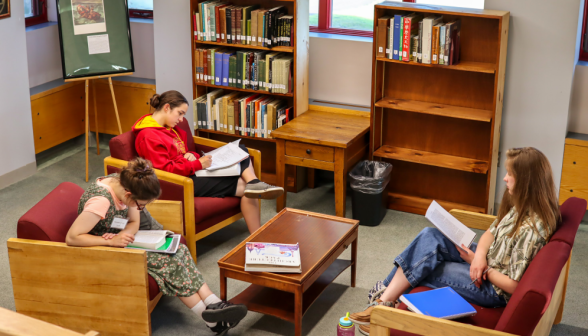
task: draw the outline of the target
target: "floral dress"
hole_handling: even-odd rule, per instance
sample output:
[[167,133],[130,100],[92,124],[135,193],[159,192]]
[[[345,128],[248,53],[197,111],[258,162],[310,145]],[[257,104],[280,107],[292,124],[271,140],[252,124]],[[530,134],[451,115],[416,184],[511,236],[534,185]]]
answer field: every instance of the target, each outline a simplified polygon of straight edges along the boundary
[[[205,282],[202,275],[198,270],[194,262],[188,249],[184,244],[180,244],[179,248],[175,254],[166,254],[151,252],[147,252],[147,258],[148,274],[154,278],[163,294],[169,296],[189,297],[197,293]],[[100,196],[107,198],[110,202],[110,206],[104,218],[97,223],[89,233],[96,236],[101,236],[106,233],[118,233],[122,230],[110,227],[113,219],[117,217],[128,218],[128,208],[121,210],[117,210],[112,196],[106,188],[102,187],[95,182],[89,187],[81,197],[78,208],[78,214],[81,214],[87,201],[93,197]],[[118,175],[114,174],[107,177],[116,177]],[[96,180],[98,181],[106,177],[102,177]]]

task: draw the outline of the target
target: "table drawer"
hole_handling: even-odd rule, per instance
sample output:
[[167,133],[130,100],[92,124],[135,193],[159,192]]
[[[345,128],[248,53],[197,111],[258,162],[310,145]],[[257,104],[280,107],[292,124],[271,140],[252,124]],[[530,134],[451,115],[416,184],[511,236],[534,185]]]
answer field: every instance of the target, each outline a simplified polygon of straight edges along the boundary
[[285,155],[291,156],[310,159],[317,160],[321,161],[334,162],[334,149],[330,147],[321,146],[303,143],[291,141],[286,141],[285,148]]

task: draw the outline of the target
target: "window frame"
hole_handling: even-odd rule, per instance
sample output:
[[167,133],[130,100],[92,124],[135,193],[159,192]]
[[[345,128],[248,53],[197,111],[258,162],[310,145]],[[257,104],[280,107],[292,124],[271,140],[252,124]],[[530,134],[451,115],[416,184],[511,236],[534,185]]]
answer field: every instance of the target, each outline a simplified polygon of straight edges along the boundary
[[35,15],[25,19],[25,26],[28,27],[48,22],[47,9],[47,0],[32,0],[32,10]]
[[[366,37],[373,38],[373,30],[369,31],[363,30],[358,30],[341,28],[337,28],[331,27],[332,21],[332,11],[333,7],[332,4],[333,0],[319,0],[318,19],[318,26],[310,26],[309,29],[312,32],[333,34],[355,36]],[[415,3],[417,0],[402,0],[402,2]]]
[[584,10],[582,24],[581,42],[579,50],[578,60],[588,62],[588,42],[586,34],[588,33],[587,28],[586,30],[588,11],[588,6],[584,6]]

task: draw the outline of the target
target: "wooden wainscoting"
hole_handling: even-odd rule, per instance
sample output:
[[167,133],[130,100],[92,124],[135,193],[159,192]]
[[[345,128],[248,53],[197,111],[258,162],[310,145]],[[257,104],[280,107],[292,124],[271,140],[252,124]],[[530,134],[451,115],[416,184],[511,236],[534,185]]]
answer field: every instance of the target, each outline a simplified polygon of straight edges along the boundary
[[[35,147],[35,153],[41,152],[78,136],[84,134],[84,105],[85,101],[84,90],[84,81],[68,83],[47,91],[31,96],[33,130]],[[155,85],[113,80],[113,84],[123,132],[129,131],[136,120],[149,112],[149,99],[155,92]],[[93,92],[96,91],[96,106],[98,110],[98,132],[103,133],[118,135],[118,128],[112,98],[107,80],[101,79],[92,81],[90,87],[89,107],[90,117],[90,130],[95,132],[95,125]]]

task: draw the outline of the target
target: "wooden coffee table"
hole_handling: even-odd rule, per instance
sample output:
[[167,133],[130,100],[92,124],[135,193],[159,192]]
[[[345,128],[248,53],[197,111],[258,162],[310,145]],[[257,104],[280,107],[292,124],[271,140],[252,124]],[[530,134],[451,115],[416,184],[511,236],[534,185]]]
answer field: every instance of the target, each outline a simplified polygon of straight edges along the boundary
[[[227,277],[251,283],[249,287],[230,301],[236,304],[245,304],[249,310],[277,317],[295,323],[295,336],[302,335],[302,317],[315,300],[334,279],[351,265],[351,287],[355,287],[357,259],[358,221],[350,219],[285,208],[261,228],[218,261],[220,272],[220,287],[221,299],[227,300]],[[300,243],[302,274],[285,273],[249,272],[244,271],[246,242],[269,242],[290,244]],[[352,249],[351,260],[336,259],[350,244]]]

